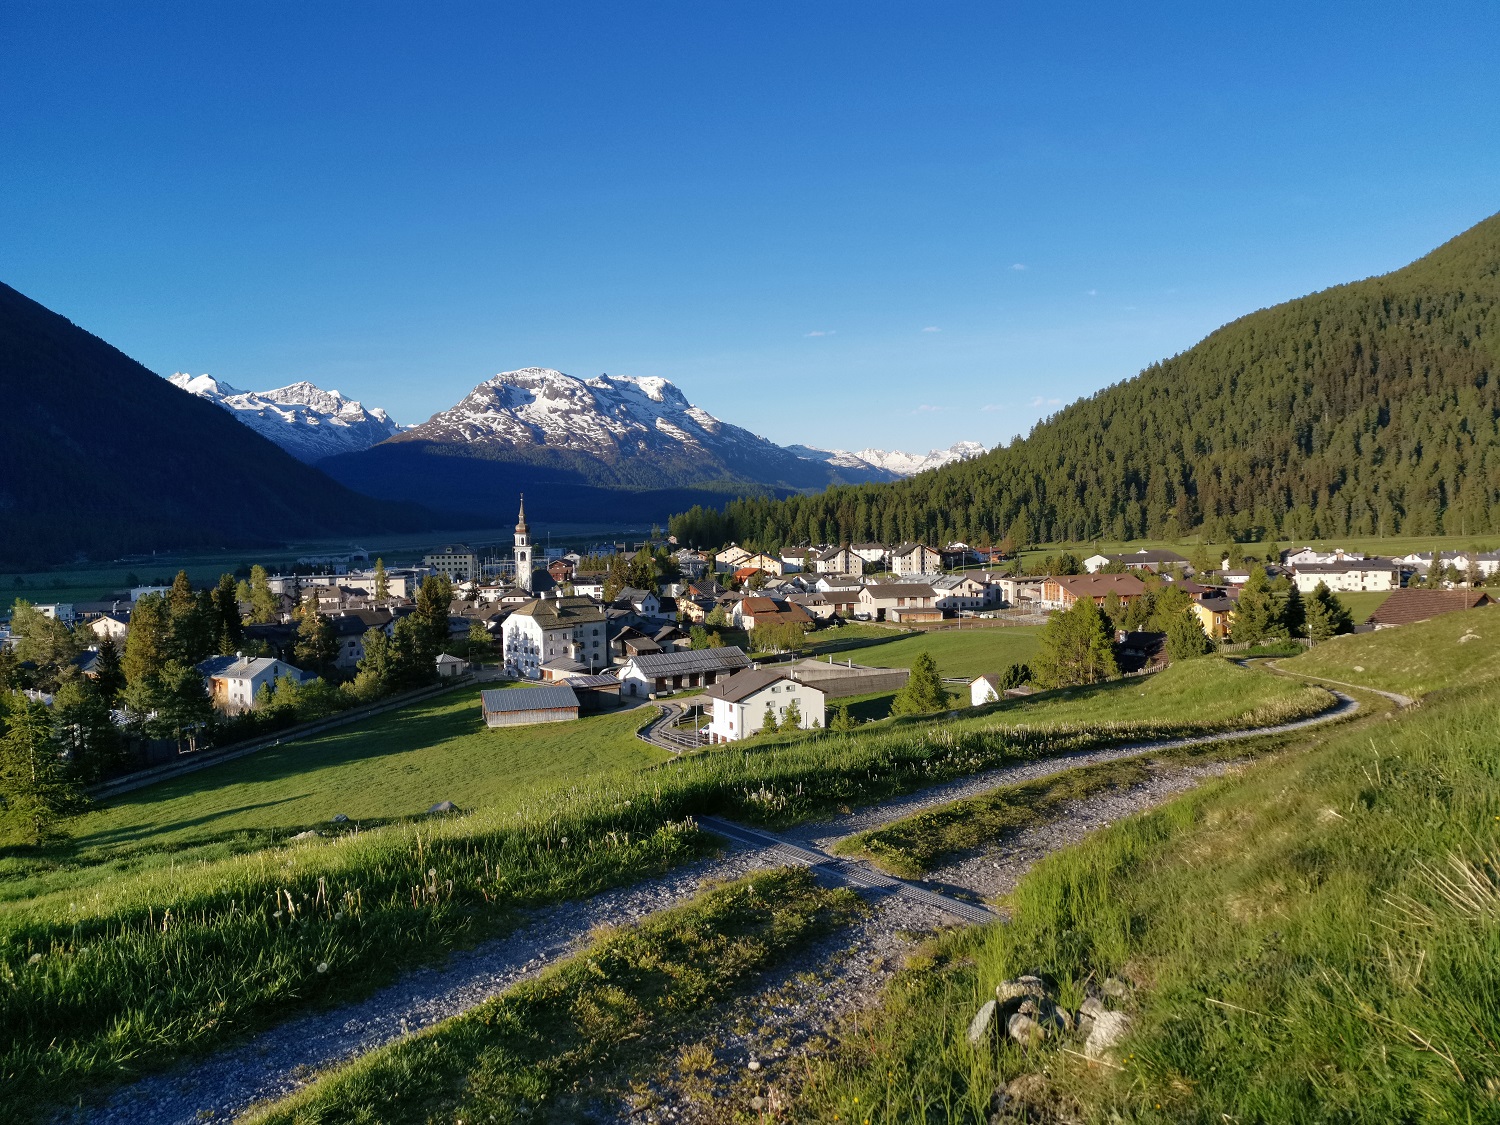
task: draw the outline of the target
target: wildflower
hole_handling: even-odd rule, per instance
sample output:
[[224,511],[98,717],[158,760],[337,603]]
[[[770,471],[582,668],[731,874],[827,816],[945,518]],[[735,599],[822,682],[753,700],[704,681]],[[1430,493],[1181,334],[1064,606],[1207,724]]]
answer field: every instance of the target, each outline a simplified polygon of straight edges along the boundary
[[430,878],[435,877],[436,873],[436,867],[428,869],[427,874]]
[[43,957],[39,951],[31,955],[28,960],[28,964],[36,964],[42,961]]

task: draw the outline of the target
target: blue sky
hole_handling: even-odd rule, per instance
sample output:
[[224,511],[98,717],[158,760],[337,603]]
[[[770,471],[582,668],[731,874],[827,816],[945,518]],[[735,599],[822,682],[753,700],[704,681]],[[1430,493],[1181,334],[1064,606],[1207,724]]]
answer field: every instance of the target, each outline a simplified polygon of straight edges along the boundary
[[671,378],[699,405],[780,442],[924,449],[966,438],[998,443],[1070,400],[1127,377],[1247,311],[1405,263],[1500,208],[1500,8],[1479,3],[1178,5],[964,3],[162,4],[6,2],[0,21],[0,277],[163,373],[186,369],[259,390],[306,377],[418,422],[498,370],[528,365]]

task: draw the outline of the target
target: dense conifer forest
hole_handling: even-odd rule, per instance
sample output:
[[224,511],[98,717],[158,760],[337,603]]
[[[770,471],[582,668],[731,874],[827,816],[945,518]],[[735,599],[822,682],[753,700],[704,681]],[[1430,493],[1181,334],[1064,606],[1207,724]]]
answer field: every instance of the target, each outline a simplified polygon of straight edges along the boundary
[[696,546],[733,540],[750,546],[863,540],[992,543],[1174,538],[1199,531],[1209,541],[1366,535],[1500,533],[1500,389],[1500,220],[1497,214],[1403,269],[1261,310],[1223,327],[1189,350],[1067,407],[1005,448],[901,482],[840,488],[783,500],[739,498],[721,512],[698,507],[673,519],[672,532]]

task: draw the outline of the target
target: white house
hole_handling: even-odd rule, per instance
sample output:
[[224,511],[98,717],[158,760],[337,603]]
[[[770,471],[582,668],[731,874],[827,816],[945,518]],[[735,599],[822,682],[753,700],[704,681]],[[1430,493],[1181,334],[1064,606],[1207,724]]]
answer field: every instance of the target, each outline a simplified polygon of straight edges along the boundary
[[987,608],[994,603],[997,591],[992,591],[989,584],[974,574],[962,573],[941,576],[933,580],[932,585],[936,598],[935,603],[939,608],[957,610],[976,610]]
[[852,544],[852,549],[864,562],[868,568],[873,567],[877,568],[884,565],[887,560],[888,554],[887,550],[883,544],[875,542],[865,542]]
[[893,549],[890,554],[890,568],[896,575],[934,575],[942,573],[942,554],[935,549],[918,543],[906,542]]
[[1119,564],[1128,570],[1144,570],[1157,573],[1175,566],[1186,566],[1188,560],[1176,552],[1162,549],[1142,549],[1135,552],[1110,555],[1094,554],[1082,561],[1087,573],[1093,574],[1112,564]]
[[828,548],[817,556],[814,565],[816,572],[822,574],[839,574],[858,575],[863,574],[865,562],[847,546],[834,546]]
[[508,675],[526,679],[540,679],[542,666],[560,659],[570,659],[593,671],[605,669],[612,663],[606,641],[605,613],[602,606],[586,596],[538,598],[518,606],[506,619],[502,629],[505,670]]
[[205,684],[214,706],[222,712],[233,714],[256,708],[256,693],[264,686],[273,684],[285,675],[301,683],[316,677],[278,659],[261,657],[243,657],[238,655],[213,657],[195,666],[204,678]]
[[732,544],[719,552],[714,556],[714,572],[732,572],[744,565],[744,560],[750,558],[752,553],[736,545]]
[[1347,560],[1339,562],[1296,564],[1293,574],[1293,580],[1298,590],[1305,594],[1313,592],[1320,583],[1326,584],[1330,590],[1337,592],[1387,591],[1400,587],[1400,572],[1395,564],[1385,559]]
[[859,593],[858,614],[874,620],[884,620],[889,613],[898,610],[935,609],[937,598],[932,586],[926,583],[908,582],[893,582],[867,585]]
[[108,638],[118,642],[123,642],[129,631],[128,619],[122,616],[113,614],[103,614],[88,624],[89,629],[101,640]]
[[818,688],[794,680],[779,669],[747,668],[706,689],[703,696],[712,703],[711,721],[708,729],[709,741],[715,743],[731,742],[752,736],[763,729],[769,709],[778,723],[785,721],[789,709],[795,704],[799,716],[798,729],[814,729],[823,727],[827,695]]
[[998,676],[993,675],[982,675],[971,682],[970,686],[971,700],[971,705],[976,707],[995,702],[1000,699],[999,684]]

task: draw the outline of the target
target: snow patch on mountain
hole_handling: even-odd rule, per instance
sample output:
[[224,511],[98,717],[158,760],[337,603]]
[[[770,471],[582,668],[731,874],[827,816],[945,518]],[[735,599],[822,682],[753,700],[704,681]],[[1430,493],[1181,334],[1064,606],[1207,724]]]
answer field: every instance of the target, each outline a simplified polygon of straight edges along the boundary
[[853,451],[805,446],[789,446],[789,450],[806,459],[822,461],[845,471],[870,473],[872,479],[879,479],[877,474],[886,474],[885,480],[911,476],[955,462],[970,459],[988,452],[982,442],[960,441],[945,449],[937,449],[921,454],[871,448]]
[[363,450],[396,434],[399,428],[380,408],[368,408],[334,390],[328,392],[305,380],[268,391],[243,391],[207,374],[195,376],[176,372],[167,380],[179,388],[222,406],[246,425],[308,464],[329,456]]

